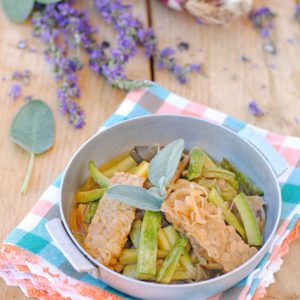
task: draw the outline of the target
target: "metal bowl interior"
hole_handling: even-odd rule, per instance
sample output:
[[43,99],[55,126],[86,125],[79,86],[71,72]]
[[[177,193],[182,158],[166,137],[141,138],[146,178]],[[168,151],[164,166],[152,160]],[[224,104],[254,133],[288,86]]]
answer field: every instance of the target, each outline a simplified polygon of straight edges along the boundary
[[[62,183],[61,200],[61,216],[67,231],[81,252],[104,271],[102,279],[112,286],[136,297],[145,297],[145,288],[153,289],[153,293],[149,299],[168,299],[172,297],[180,299],[185,294],[185,298],[202,297],[207,297],[226,289],[232,286],[249,274],[259,262],[268,249],[278,224],[281,210],[281,196],[278,181],[271,167],[257,149],[233,132],[223,127],[198,118],[170,115],[142,117],[126,121],[112,127],[98,134],[86,142],[73,157],[68,166]],[[218,161],[225,157],[231,161],[250,177],[255,183],[262,187],[265,193],[266,211],[267,218],[264,233],[264,245],[255,256],[238,268],[221,276],[207,281],[178,285],[163,285],[130,279],[108,269],[97,262],[78,244],[72,235],[68,224],[71,207],[75,191],[81,186],[88,176],[87,164],[90,159],[94,160],[96,164],[100,165],[116,155],[128,151],[135,145],[151,145],[155,143],[165,144],[178,138],[183,138],[187,149],[199,144],[211,156]],[[184,294],[180,293],[185,288]],[[141,292],[137,291],[140,287]]]

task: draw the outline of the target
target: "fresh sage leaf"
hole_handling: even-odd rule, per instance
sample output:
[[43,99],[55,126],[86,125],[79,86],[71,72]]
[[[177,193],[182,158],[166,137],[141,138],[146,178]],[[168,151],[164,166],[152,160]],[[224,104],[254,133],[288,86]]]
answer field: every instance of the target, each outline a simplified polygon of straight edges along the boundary
[[164,176],[164,185],[166,186],[172,178],[176,171],[182,155],[184,148],[184,139],[178,139],[166,145],[167,146],[157,153],[157,155],[151,160],[149,168],[149,179],[152,184],[157,187],[161,186],[161,181]]
[[17,23],[21,23],[25,21],[31,13],[33,9],[35,0],[2,0],[2,5],[5,15],[12,21]]
[[127,204],[135,207],[139,209],[153,211],[160,211],[161,206],[163,199],[156,196],[150,192],[146,189],[140,187],[125,185],[116,185],[111,187],[106,191],[106,195],[110,198]]
[[45,4],[49,4],[61,2],[63,0],[36,0],[37,3]]
[[49,106],[40,100],[33,100],[22,106],[14,118],[10,130],[10,139],[30,154],[30,161],[21,191],[25,193],[31,177],[35,155],[40,154],[52,147],[54,140],[54,118]]

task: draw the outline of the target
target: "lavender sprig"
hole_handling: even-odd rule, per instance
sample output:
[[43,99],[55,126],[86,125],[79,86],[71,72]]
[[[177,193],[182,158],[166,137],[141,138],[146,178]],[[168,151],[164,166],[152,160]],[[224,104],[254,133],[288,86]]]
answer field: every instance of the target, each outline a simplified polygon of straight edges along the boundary
[[272,37],[274,26],[273,21],[276,16],[276,15],[270,8],[266,7],[260,7],[262,8],[255,9],[250,12],[249,17],[250,20],[254,28],[259,32],[261,36],[264,40],[264,50],[272,54],[276,54],[277,50]]
[[[155,58],[157,67],[160,69],[166,69],[176,76],[177,80],[181,83],[186,83],[188,74],[192,72],[199,72],[201,67],[200,64],[188,64],[184,66],[180,66],[176,61],[174,55],[175,51],[171,51],[164,49],[161,52],[158,48],[158,39],[152,28],[145,28],[142,22],[133,16],[132,9],[132,5],[124,5],[121,0],[94,0],[94,7],[101,15],[105,22],[112,24],[117,33],[118,45],[112,51],[112,56],[115,56],[117,65],[121,61],[126,63],[131,58],[135,55],[139,46],[143,46],[146,57],[150,58],[151,57]],[[117,56],[113,55],[117,52]]]

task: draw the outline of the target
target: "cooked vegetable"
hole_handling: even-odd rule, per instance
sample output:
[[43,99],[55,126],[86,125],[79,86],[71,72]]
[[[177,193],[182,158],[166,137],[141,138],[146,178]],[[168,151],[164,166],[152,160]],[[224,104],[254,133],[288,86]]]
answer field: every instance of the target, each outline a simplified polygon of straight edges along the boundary
[[171,247],[167,238],[163,229],[160,229],[158,235],[158,248],[163,250],[168,251],[172,248]]
[[146,275],[156,275],[156,267],[158,236],[158,232],[160,227],[161,219],[161,213],[159,212],[146,211],[143,220],[142,224],[140,241],[139,246],[137,268],[137,278],[142,278]]
[[247,239],[249,245],[257,246],[261,246],[263,242],[262,236],[258,226],[257,222],[253,213],[246,197],[243,193],[240,193],[239,195],[234,198],[233,202],[236,206],[239,213],[243,222],[246,233]]
[[265,203],[263,200],[263,198],[259,196],[247,196],[247,199],[250,206],[254,214],[259,227],[262,233],[265,225],[265,217],[266,219],[264,207]]
[[201,175],[206,178],[212,179],[217,178],[222,178],[230,182],[233,182],[235,179],[235,174],[227,170],[221,168],[215,167],[213,168],[208,168],[203,170]]
[[75,197],[77,202],[80,203],[89,203],[89,202],[97,200],[101,198],[107,189],[105,188],[98,188],[100,189],[95,189],[87,191],[81,192],[77,192]]
[[141,220],[136,220],[133,224],[130,232],[130,236],[132,243],[135,248],[138,248],[139,246],[140,237],[142,222]]
[[197,178],[200,177],[201,174],[204,161],[204,157],[205,153],[198,147],[194,147],[190,152],[190,157],[188,169],[188,180],[192,180]]
[[[137,263],[138,255],[138,249],[130,248],[126,248],[128,249],[123,249],[122,253],[119,259],[119,262],[125,265],[129,264],[133,264]],[[164,258],[167,256],[168,252],[163,250],[158,249],[157,252],[157,258]]]
[[99,170],[103,173],[108,169],[112,168],[115,165],[127,157],[128,157],[128,153],[123,153],[119,155],[118,155],[115,157],[114,157],[105,163],[100,166]]
[[85,214],[84,219],[86,223],[90,223],[96,212],[97,208],[99,204],[99,201],[94,201],[89,203],[88,208]]
[[221,166],[226,169],[234,173],[235,173],[237,181],[239,182],[240,188],[243,193],[249,196],[252,195],[258,195],[262,196],[264,194],[263,190],[253,183],[250,178],[243,173],[236,167],[226,159],[222,159]]
[[130,156],[127,155],[124,159],[120,161],[116,164],[114,165],[110,168],[103,171],[103,173],[106,177],[111,178],[115,173],[116,172],[123,172],[127,171],[133,167],[137,166],[137,164],[135,160]]
[[204,156],[204,160],[203,167],[207,169],[212,168],[216,168],[217,166],[211,158],[206,154]]
[[180,257],[184,251],[188,242],[187,238],[179,237],[174,244],[171,249],[159,271],[157,277],[157,281],[163,283],[169,283],[172,279],[172,277],[175,271],[180,258]]
[[[190,257],[186,249],[183,252],[181,257],[180,258],[180,263],[189,273],[194,275],[196,271],[195,266],[194,266]],[[170,245],[173,246],[176,241],[179,237],[179,235],[177,231],[175,230],[173,226],[168,226],[163,229],[166,236]]]
[[[228,201],[232,201],[234,197],[238,194],[239,188],[238,183],[236,180],[234,184],[235,186],[235,187],[224,179],[218,179],[216,183],[216,186],[219,193],[224,200]],[[237,186],[236,188],[236,184],[237,182]]]
[[227,223],[228,224],[234,227],[242,237],[245,241],[246,239],[246,234],[244,229],[242,225],[236,217],[230,210],[227,203],[226,203],[218,193],[216,189],[213,187],[210,192],[208,196],[208,201],[212,203],[216,206],[220,208],[221,208],[224,218],[224,219]]
[[130,172],[130,173],[141,176],[142,177],[143,177],[147,178],[148,176],[149,163],[146,161],[142,161],[138,166],[134,168],[135,169]]
[[241,191],[246,188],[247,192],[256,190],[245,175],[232,169],[229,161],[223,160],[222,164],[227,163],[224,167],[213,159],[199,147],[195,147],[189,151],[184,148],[184,140],[178,139],[165,146],[137,146],[129,153],[122,154],[110,160],[99,168],[91,161],[89,165],[90,176],[81,188],[75,195],[70,217],[70,227],[77,241],[98,261],[109,268],[126,276],[135,279],[174,284],[200,281],[214,278],[237,268],[253,256],[262,244],[262,235],[265,223],[264,199],[257,195],[245,196]]
[[194,278],[191,274],[184,270],[180,270],[176,271],[176,269],[172,277],[172,281],[179,280],[177,281],[181,280],[185,280],[194,279]]
[[98,168],[95,165],[93,161],[89,161],[88,166],[89,171],[92,178],[100,187],[104,188],[108,187],[108,178],[100,172]]

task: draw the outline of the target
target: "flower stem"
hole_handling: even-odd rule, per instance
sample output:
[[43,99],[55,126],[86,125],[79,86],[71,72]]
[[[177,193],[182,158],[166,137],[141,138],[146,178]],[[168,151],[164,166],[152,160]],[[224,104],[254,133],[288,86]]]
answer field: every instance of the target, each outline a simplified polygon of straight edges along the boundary
[[21,193],[24,194],[25,194],[30,181],[31,176],[33,168],[34,161],[35,155],[36,154],[32,153],[30,155],[30,159],[28,167],[26,173],[24,181],[21,189]]

